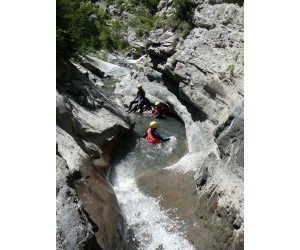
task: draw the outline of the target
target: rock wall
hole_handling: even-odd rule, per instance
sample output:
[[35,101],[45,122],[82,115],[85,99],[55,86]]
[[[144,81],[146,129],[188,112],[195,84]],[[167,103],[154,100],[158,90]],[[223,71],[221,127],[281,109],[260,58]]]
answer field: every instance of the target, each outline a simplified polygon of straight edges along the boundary
[[[177,34],[171,31],[155,30],[151,32],[147,43],[150,45],[147,50],[149,56],[142,59],[137,70],[124,78],[117,86],[116,91],[124,96],[123,103],[128,103],[131,95],[135,93],[135,84],[142,81],[147,96],[151,102],[160,101],[176,114],[185,123],[189,152],[179,162],[165,169],[184,175],[194,174],[193,182],[195,203],[191,205],[196,214],[195,219],[200,226],[198,232],[191,228],[192,235],[190,239],[193,243],[198,242],[195,246],[200,249],[243,249],[244,223],[244,199],[243,195],[244,171],[244,118],[244,74],[243,1],[212,1],[194,1],[194,7],[191,19],[193,28],[187,38],[183,39]],[[178,208],[183,213],[188,211],[176,201],[166,195],[163,204],[169,208]],[[172,13],[172,1],[162,0],[160,4],[160,15]],[[167,192],[157,185],[152,184],[156,194]],[[207,244],[197,241],[198,236],[207,239]],[[152,191],[145,190],[150,196]],[[147,184],[141,182],[141,188]],[[170,174],[170,181],[175,177]],[[169,182],[165,176],[164,183]],[[140,177],[144,182],[147,178]]]
[[[170,113],[180,118],[185,124],[189,152],[178,162],[164,169],[163,178],[156,183],[146,184],[147,178],[142,176],[140,186],[151,186],[151,190],[144,190],[150,195],[165,195],[163,203],[165,208],[177,208],[179,213],[195,224],[190,224],[188,239],[199,249],[243,249],[244,223],[243,160],[244,134],[244,79],[243,0],[194,0],[193,14],[191,20],[193,28],[185,40],[171,31],[155,30],[150,33],[147,50],[148,55],[139,60],[135,71],[123,76],[122,81],[117,84],[116,92],[123,95],[120,104],[129,103],[136,92],[136,83],[142,82],[147,96],[152,103],[158,100],[169,109]],[[76,244],[81,249],[120,249],[124,248],[122,218],[116,198],[110,185],[105,176],[113,147],[121,136],[132,129],[134,124],[118,107],[100,92],[101,78],[114,72],[104,72],[95,58],[85,57],[80,66],[61,62],[62,66],[57,72],[57,181],[57,249],[72,249]],[[172,0],[162,0],[159,5],[159,15],[172,13]],[[182,193],[174,198],[173,191],[177,184],[174,180],[182,180],[180,188]],[[76,222],[70,222],[70,218],[65,216],[66,211],[70,211]],[[195,201],[187,207],[184,193],[188,195],[188,201]],[[86,67],[90,70],[85,76],[81,67]],[[169,182],[174,185],[163,189],[163,184]],[[99,84],[91,83],[91,78]]]
[[64,62],[62,73],[57,75],[56,111],[57,125],[56,142],[57,164],[57,197],[57,249],[125,249],[123,218],[115,194],[106,176],[112,154],[112,150],[121,138],[123,133],[127,133],[133,129],[134,123],[119,110],[117,106],[101,93],[99,84],[93,82],[79,70],[80,66]]
[[72,176],[69,170],[66,161],[62,158],[56,155],[56,207],[57,217],[56,227],[57,225],[56,234],[56,249],[100,249],[96,241],[92,227],[88,219],[84,213],[82,207],[82,203],[78,199],[75,189],[72,187],[73,183]]

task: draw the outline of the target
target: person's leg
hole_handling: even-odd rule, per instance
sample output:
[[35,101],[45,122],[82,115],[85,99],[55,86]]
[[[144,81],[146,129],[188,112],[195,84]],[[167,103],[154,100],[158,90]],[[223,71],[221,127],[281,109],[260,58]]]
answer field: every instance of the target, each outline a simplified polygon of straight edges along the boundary
[[128,109],[127,111],[128,113],[131,109],[133,104],[138,103],[138,101],[132,101],[132,103],[131,101]]
[[138,108],[138,105],[136,105],[127,113],[136,112]]
[[141,101],[138,107],[140,109],[140,113],[142,113],[144,110],[143,111],[145,102],[144,100],[142,101]]

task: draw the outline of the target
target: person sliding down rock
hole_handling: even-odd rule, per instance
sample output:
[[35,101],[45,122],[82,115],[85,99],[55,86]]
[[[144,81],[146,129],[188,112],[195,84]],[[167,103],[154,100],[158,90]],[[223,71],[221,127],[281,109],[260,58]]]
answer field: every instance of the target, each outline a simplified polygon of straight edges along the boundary
[[147,140],[151,143],[155,144],[160,142],[163,141],[168,141],[172,138],[164,138],[158,133],[157,128],[157,123],[156,121],[152,121],[149,125],[150,128],[147,131],[143,136],[143,138],[147,138]]
[[[144,104],[145,95],[145,91],[143,90],[142,85],[140,82],[137,86],[138,90],[137,94],[133,101],[131,102],[130,103],[128,110],[125,111],[129,113],[130,113],[138,108],[140,108],[140,112],[142,112],[142,108]],[[132,105],[134,104],[137,103],[137,108],[135,106],[132,110]]]
[[156,101],[158,102],[155,102],[155,108],[153,112],[152,111],[152,116],[155,118],[162,119],[160,118],[165,118],[167,117],[163,114],[164,112],[164,110],[160,103],[161,102]]

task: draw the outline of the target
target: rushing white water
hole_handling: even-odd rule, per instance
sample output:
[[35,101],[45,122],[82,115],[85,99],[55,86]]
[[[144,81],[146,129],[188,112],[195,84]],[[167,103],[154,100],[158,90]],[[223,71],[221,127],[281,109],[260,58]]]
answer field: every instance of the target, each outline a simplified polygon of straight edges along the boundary
[[[123,145],[119,145],[123,156],[116,160],[111,175],[111,180],[113,184],[116,195],[122,210],[129,230],[133,232],[134,241],[134,249],[143,250],[189,250],[196,249],[186,239],[180,228],[184,228],[184,223],[178,219],[172,220],[168,217],[168,211],[162,209],[159,204],[159,200],[143,194],[139,189],[135,181],[136,178],[151,169],[157,169],[168,166],[181,158],[186,151],[186,138],[184,125],[176,119],[170,117],[158,121],[158,131],[165,137],[169,137],[172,139],[166,142],[154,145],[149,143],[146,139],[142,138],[143,134],[147,131],[149,124],[154,118],[150,117],[146,114],[138,114],[129,114],[136,121],[135,132],[129,140],[124,140]],[[115,85],[115,81],[111,79],[103,81],[106,87],[101,90],[113,99],[118,100],[118,95],[112,92]]]
[[138,188],[134,178],[150,169],[159,168],[159,163],[167,162],[169,157],[172,157],[177,148],[178,141],[173,135],[170,141],[156,145],[150,144],[147,140],[142,138],[138,139],[133,150],[115,166],[115,170],[113,176],[114,189],[123,212],[128,228],[133,231],[135,239],[138,243],[136,249],[150,250],[161,249],[170,250],[195,249],[184,237],[183,233],[178,229],[184,226],[183,221],[169,219],[168,212],[162,209],[159,204],[159,200],[148,196],[142,193]]
[[145,195],[140,192],[134,180],[134,169],[130,167],[132,162],[129,155],[129,159],[124,159],[118,166],[116,177],[116,183],[114,187],[117,197],[124,214],[128,226],[134,233],[135,238],[139,243],[138,249],[152,250],[159,249],[172,250],[195,249],[184,237],[179,231],[178,229],[183,223],[179,221],[173,221],[168,218],[167,211],[162,210],[159,204],[159,200]]

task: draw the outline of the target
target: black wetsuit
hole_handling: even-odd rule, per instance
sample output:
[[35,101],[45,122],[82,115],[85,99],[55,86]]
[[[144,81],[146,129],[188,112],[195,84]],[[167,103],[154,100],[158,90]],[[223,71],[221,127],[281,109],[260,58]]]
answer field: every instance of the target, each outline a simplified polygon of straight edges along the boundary
[[130,101],[130,107],[129,105],[128,111],[130,111],[132,107],[133,104],[138,103],[138,106],[141,107],[143,106],[143,104],[145,97],[145,91],[143,89],[139,89],[135,98],[131,103]]

